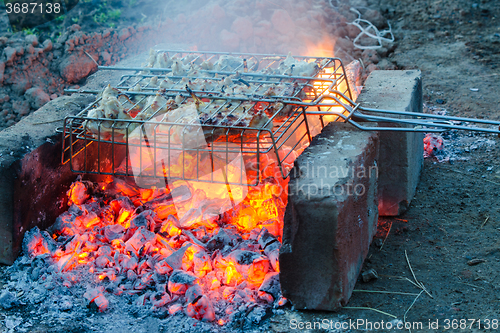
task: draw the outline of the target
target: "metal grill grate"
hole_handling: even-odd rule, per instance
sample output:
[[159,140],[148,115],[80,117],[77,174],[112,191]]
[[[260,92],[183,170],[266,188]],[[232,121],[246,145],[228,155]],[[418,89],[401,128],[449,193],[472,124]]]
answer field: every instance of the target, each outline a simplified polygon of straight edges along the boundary
[[[196,110],[197,115],[172,120],[149,105],[140,110],[150,115],[145,119],[113,119],[92,116],[88,113],[101,102],[102,96],[75,116],[66,118],[62,129],[63,137],[63,163],[70,163],[73,172],[90,173],[117,176],[131,176],[169,182],[175,180],[195,180],[238,185],[256,185],[264,179],[263,161],[268,161],[268,157],[277,162],[281,177],[286,178],[296,156],[310,141],[316,130],[308,125],[311,121],[319,130],[323,126],[322,115],[307,116],[306,110],[315,105],[318,112],[322,110],[323,95],[329,91],[337,91],[342,96],[351,96],[344,69],[340,60],[335,58],[294,57],[298,64],[310,63],[314,69],[308,76],[294,75],[294,65],[285,67],[287,56],[223,53],[207,53],[176,51],[157,51],[157,56],[166,54],[169,59],[175,59],[182,63],[186,72],[179,75],[173,66],[163,68],[141,67],[134,68],[100,67],[101,70],[119,70],[133,72],[124,74],[115,87],[122,107],[128,110],[137,109],[149,99],[156,97],[163,102],[155,106],[162,111],[173,98],[181,108],[199,101]],[[253,126],[237,121],[258,113],[266,115],[265,121]],[[221,58],[237,64],[201,70],[200,63],[220,63]],[[227,79],[232,80],[233,86],[224,88]],[[103,93],[99,91],[77,91],[87,93]],[[237,91],[240,87],[246,87],[245,92]],[[228,123],[230,116],[237,119]],[[212,85],[207,90],[207,81]],[[189,71],[189,67],[198,69]],[[141,90],[134,89],[139,85]],[[347,99],[341,98],[347,104]]]

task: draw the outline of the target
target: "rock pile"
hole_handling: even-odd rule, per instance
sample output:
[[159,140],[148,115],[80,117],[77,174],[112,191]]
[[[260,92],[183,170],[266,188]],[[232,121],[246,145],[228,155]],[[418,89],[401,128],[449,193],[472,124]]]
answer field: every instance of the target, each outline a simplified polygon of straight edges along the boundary
[[370,8],[366,0],[351,0],[351,4],[340,4],[336,1],[326,1],[312,0],[299,2],[288,0],[281,1],[279,5],[261,0],[255,2],[211,0],[198,3],[185,4],[179,8],[158,10],[158,17],[147,22],[119,28],[98,28],[91,32],[77,24],[70,25],[58,38],[40,40],[36,35],[21,33],[5,33],[0,38],[0,129],[8,127],[49,101],[63,94],[64,89],[78,84],[97,69],[97,65],[111,65],[124,58],[144,51],[159,43],[182,43],[188,47],[206,51],[213,50],[258,53],[288,53],[340,57],[347,63],[355,59],[361,59],[367,73],[379,67],[383,69],[395,69],[394,65],[385,58],[395,49],[395,44],[375,50],[363,50],[355,47],[352,42],[361,31],[349,23],[358,17],[350,8],[356,6],[365,19],[382,28],[387,24],[379,11]]

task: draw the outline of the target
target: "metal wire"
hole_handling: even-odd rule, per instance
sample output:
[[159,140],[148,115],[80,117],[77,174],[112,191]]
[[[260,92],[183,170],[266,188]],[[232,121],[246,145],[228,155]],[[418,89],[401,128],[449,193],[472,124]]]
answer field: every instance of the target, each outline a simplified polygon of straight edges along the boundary
[[[288,73],[283,74],[277,71],[287,56],[248,54],[164,51],[183,62],[217,61],[222,55],[243,60],[244,65],[199,71],[196,76],[174,75],[172,68],[128,67],[100,67],[101,70],[135,71],[123,75],[115,87],[120,91],[119,100],[123,107],[131,110],[140,107],[152,96],[160,96],[166,99],[159,109],[166,107],[168,98],[182,99],[180,106],[191,103],[193,97],[201,101],[200,114],[208,114],[202,119],[193,116],[190,120],[172,121],[161,119],[162,114],[153,111],[150,104],[141,110],[152,114],[147,120],[97,118],[89,116],[89,112],[101,103],[99,98],[75,116],[66,118],[62,132],[64,137],[62,163],[70,163],[73,172],[91,173],[116,176],[132,176],[168,182],[177,179],[206,181],[216,183],[243,185],[256,185],[264,180],[262,172],[267,156],[276,161],[282,177],[286,178],[291,170],[290,155],[306,147],[312,137],[305,108],[298,103],[316,100],[329,89],[336,89],[349,96],[350,92],[343,65],[338,58],[293,57],[306,62],[314,62],[315,70],[312,76],[293,75],[293,65]],[[252,115],[257,111],[266,113],[269,119],[266,123],[251,127],[237,124],[244,116],[235,112],[244,105],[247,114]],[[249,87],[246,92],[237,94],[219,89],[228,77],[237,85]],[[189,145],[195,135],[205,139],[201,145]],[[211,89],[199,89],[199,82],[213,82]],[[99,94],[103,91],[79,90],[66,90],[72,92]],[[232,115],[240,116],[229,125],[223,123]],[[224,107],[227,111],[222,119],[216,118]],[[238,172],[229,172],[230,165],[237,165]],[[158,84],[164,81],[169,83],[165,88],[159,89]],[[176,134],[181,140],[172,141]],[[134,89],[137,85],[141,86],[140,92]]]
[[[329,110],[325,111],[308,111],[307,114],[322,115],[330,115],[337,116],[361,130],[376,131],[426,132],[443,132],[451,129],[472,131],[497,134],[500,134],[500,121],[461,117],[448,116],[413,112],[367,108],[356,103],[339,91],[330,90],[328,94],[321,96],[319,100],[308,103],[300,103],[300,105],[307,106],[320,106],[324,108],[329,108],[336,107],[340,105],[348,114],[344,112],[337,112]],[[366,122],[393,123],[395,124],[408,125],[403,127],[368,126],[360,124],[361,121]],[[498,128],[479,127],[474,124],[489,125],[493,125]],[[467,123],[475,125],[463,125],[460,123]],[[334,103],[328,101],[333,99]],[[400,117],[391,117],[395,115]]]
[[[292,66],[283,73],[277,72],[287,56],[237,53],[170,51],[158,51],[158,54],[165,54],[188,67],[199,69],[178,76],[172,68],[134,67],[99,67],[100,70],[113,70],[135,72],[123,74],[115,88],[120,91],[118,98],[122,106],[130,110],[138,109],[151,115],[146,119],[115,119],[90,117],[89,112],[101,102],[99,98],[75,116],[67,117],[60,131],[63,136],[62,163],[69,163],[74,172],[119,176],[132,176],[166,183],[178,179],[253,186],[264,180],[263,169],[267,156],[276,161],[282,177],[286,179],[291,169],[290,156],[304,148],[316,133],[309,123],[316,116],[322,128],[329,121],[344,121],[363,131],[440,132],[452,129],[477,131],[500,134],[500,130],[475,126],[467,126],[462,123],[500,126],[500,122],[487,120],[367,108],[353,102],[342,62],[336,58],[293,57],[302,61],[316,64],[314,75],[306,77],[294,74]],[[174,97],[181,107],[197,99],[199,106],[198,113],[205,115],[171,121],[161,112]],[[238,122],[242,117],[264,111],[269,117],[267,123],[252,127]],[[224,57],[233,61],[234,66],[226,65],[218,68],[200,69],[200,62],[216,62]],[[164,99],[155,112],[151,104],[142,108],[150,96],[158,96]],[[224,84],[228,78],[237,86],[248,87],[245,91],[234,94]],[[99,94],[103,92],[88,90],[66,90],[70,92]],[[228,123],[230,115],[240,118]],[[366,122],[378,122],[377,126],[368,126]],[[281,90],[268,92],[278,86]],[[236,112],[243,107],[244,113]],[[138,84],[142,89],[136,90]]]

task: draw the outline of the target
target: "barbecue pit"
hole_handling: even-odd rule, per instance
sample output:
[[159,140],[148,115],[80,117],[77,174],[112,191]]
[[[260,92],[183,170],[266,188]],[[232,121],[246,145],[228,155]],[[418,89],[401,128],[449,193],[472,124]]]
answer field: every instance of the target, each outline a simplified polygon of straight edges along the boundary
[[[353,118],[356,111],[361,109],[358,104],[349,109],[349,105],[353,101],[348,97],[344,95],[350,91],[346,90],[342,93],[334,93],[339,89],[332,88],[332,84],[344,83],[348,90],[348,85],[345,79],[345,74],[341,73],[338,78],[332,79],[331,76],[337,71],[333,70],[329,73],[330,78],[326,78],[325,81],[319,80],[321,82],[328,82],[319,84],[319,89],[313,84],[304,84],[303,88],[309,95],[306,94],[306,98],[300,100],[294,100],[295,96],[279,96],[274,99],[269,98],[257,99],[253,99],[246,102],[256,103],[280,103],[284,106],[279,110],[285,110],[285,106],[291,106],[290,116],[286,117],[281,120],[270,118],[273,123],[272,130],[264,125],[260,128],[244,128],[232,127],[221,125],[210,125],[211,132],[216,128],[224,129],[228,131],[223,142],[226,149],[219,147],[214,148],[214,145],[207,145],[207,147],[196,147],[190,151],[195,152],[197,157],[204,153],[212,154],[217,153],[221,153],[226,156],[223,165],[228,166],[232,160],[227,158],[230,155],[241,152],[242,155],[249,153],[250,157],[255,159],[258,167],[254,169],[256,173],[251,182],[243,181],[243,177],[238,177],[233,181],[229,181],[227,174],[229,170],[225,166],[225,172],[221,173],[227,175],[218,179],[208,179],[213,184],[220,184],[224,187],[232,185],[237,186],[262,186],[263,174],[263,167],[267,166],[264,161],[264,155],[272,153],[278,172],[279,176],[283,179],[287,177],[291,169],[290,163],[287,159],[293,150],[303,148],[303,140],[310,140],[313,135],[311,130],[314,126],[309,127],[309,119],[315,117],[320,125],[323,125],[321,116],[326,115],[346,119],[350,122],[358,123]],[[96,102],[93,102],[79,114],[66,120],[65,126],[62,130],[65,139],[63,145],[63,162],[70,162],[73,171],[85,173],[93,173],[97,175],[108,176],[134,176],[132,163],[126,163],[124,170],[119,168],[122,164],[121,160],[130,161],[132,158],[127,147],[134,147],[134,142],[127,142],[127,134],[124,139],[114,135],[114,131],[107,139],[101,139],[101,133],[97,131],[97,138],[95,133],[89,133],[85,128],[84,121],[95,120],[85,116],[90,109]],[[159,179],[169,183],[170,180],[177,181],[190,181],[199,180],[192,175],[199,176],[202,164],[202,160],[197,158],[196,168],[186,178],[186,173],[182,173],[178,175],[166,174],[163,168],[157,168],[157,163],[153,163],[153,168],[149,169],[150,173],[140,174],[146,178]],[[156,141],[152,141],[152,145],[148,139],[149,147],[145,144],[141,143],[135,145],[138,149],[138,156],[147,155],[144,150],[152,147],[153,155],[159,151],[167,151],[166,156],[171,156],[176,147],[169,145],[163,146]],[[270,231],[266,229],[269,233],[257,234],[255,238],[264,251],[267,245],[277,242],[273,239],[280,239],[279,228],[276,228]],[[193,90],[192,93],[206,103],[216,100],[224,100],[224,103],[231,103],[234,99],[217,96],[212,96],[202,91]],[[161,127],[166,125],[159,121],[153,121],[149,120],[140,121],[130,120],[128,123],[140,126],[157,125],[158,132],[154,131],[151,133],[161,133]],[[79,259],[74,257],[78,250],[74,250],[73,255],[60,263],[62,271],[70,268],[73,263],[67,260],[80,260],[85,261],[84,258]],[[170,96],[173,97],[180,95],[186,100],[191,96],[193,98],[189,90],[178,89],[178,91],[173,91]],[[100,294],[95,295],[90,292],[89,297],[100,309],[99,304],[106,305]],[[246,142],[243,135],[244,131],[250,131],[257,132],[252,136],[256,138],[255,142]],[[141,73],[140,77],[135,76],[129,77],[123,77],[122,80],[138,80],[151,79],[151,75],[142,75]],[[228,135],[230,131],[237,132],[236,137],[239,138],[239,145],[228,148],[230,141],[233,145],[236,141]],[[233,283],[230,277],[228,281],[227,271],[231,273],[234,269],[225,267],[225,275],[227,285]],[[213,174],[217,171],[215,167],[217,163],[210,164],[209,174]],[[83,186],[88,190],[86,183],[79,182],[75,185],[73,189]],[[113,276],[103,275],[100,271],[99,277],[103,276],[103,280],[109,281]],[[185,128],[186,124],[173,123],[166,126],[177,126]],[[334,90],[332,99],[325,103],[323,102],[329,98],[324,96],[327,91],[328,97]],[[100,125],[111,120],[111,119],[103,118],[98,120]],[[145,92],[140,95],[149,96],[157,96],[153,92]],[[118,86],[118,89],[131,89],[132,85]],[[286,77],[279,76],[273,79],[290,80],[290,76]],[[230,201],[233,192],[230,188],[227,191]],[[76,240],[73,249],[79,249],[78,240]],[[145,251],[142,247],[133,248],[138,252]],[[240,171],[245,160],[241,157],[240,162]],[[292,77],[291,80],[306,80],[303,78],[296,78]],[[410,130],[420,131],[424,129],[412,128]],[[171,229],[166,231],[172,231],[175,235],[175,230],[170,225]],[[75,240],[68,237],[68,244]],[[273,292],[261,291],[272,296]],[[332,111],[332,108],[340,108],[340,111]],[[97,158],[91,158],[92,154],[96,154],[97,150]],[[338,103],[334,98],[341,99],[342,103]],[[199,312],[195,311],[193,316],[199,316]],[[439,123],[439,126],[448,126],[448,124]],[[200,246],[192,239],[194,243],[193,247]],[[195,297],[196,303],[202,299]],[[373,129],[375,127],[367,127],[363,125],[363,128],[369,128]],[[160,193],[160,196],[164,194],[168,197],[168,193]],[[436,126],[437,122],[429,124]],[[313,107],[318,110],[310,111]],[[203,300],[200,305],[206,304]],[[302,130],[302,135],[295,135],[301,132]],[[199,128],[204,128],[203,123]],[[406,115],[414,115],[411,112]],[[239,270],[234,267],[236,273]],[[94,223],[92,220],[86,222]],[[292,141],[293,145],[288,146]],[[197,253],[190,253],[194,256]],[[77,203],[73,198],[73,203]],[[273,282],[268,283],[273,286]],[[92,295],[97,297],[92,299]],[[117,120],[116,123],[123,120]],[[276,266],[276,260],[273,265]],[[343,69],[340,64],[339,68]],[[117,217],[120,219],[121,214]],[[41,242],[36,245],[40,246]],[[99,303],[96,303],[97,298]]]

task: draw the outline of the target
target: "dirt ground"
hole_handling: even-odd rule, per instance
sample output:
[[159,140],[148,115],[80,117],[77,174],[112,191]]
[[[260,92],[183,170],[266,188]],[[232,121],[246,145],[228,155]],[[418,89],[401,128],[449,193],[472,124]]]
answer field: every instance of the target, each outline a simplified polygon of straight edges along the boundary
[[[415,199],[406,214],[397,218],[380,218],[378,238],[372,245],[364,269],[376,269],[379,279],[366,283],[358,282],[355,290],[366,290],[371,292],[355,291],[348,306],[373,308],[388,313],[382,314],[371,310],[345,309],[340,312],[342,321],[362,319],[376,323],[393,320],[392,315],[411,324],[422,323],[422,329],[415,325],[413,332],[435,331],[471,332],[496,330],[500,314],[500,203],[499,199],[500,171],[498,139],[495,135],[451,132],[444,134],[446,149],[457,153],[449,162],[437,163],[435,159],[426,159]],[[422,72],[426,109],[444,109],[451,115],[500,120],[499,100],[500,96],[499,64],[500,44],[500,8],[496,1],[477,1],[381,0],[379,5],[383,14],[392,22],[398,46],[389,58],[400,69],[419,68]],[[330,318],[331,314],[300,312],[301,321],[319,321]],[[374,291],[413,293],[419,295],[382,294]],[[276,323],[276,331],[284,332],[288,329],[281,323]],[[426,287],[427,293],[415,285],[416,280]]]
[[[407,213],[397,218],[380,218],[379,232],[371,247],[364,270],[375,269],[379,278],[366,283],[359,281],[347,308],[337,313],[294,311],[288,309],[269,318],[270,332],[294,332],[294,323],[322,322],[322,327],[295,331],[330,332],[337,331],[329,325],[329,321],[345,323],[360,320],[368,321],[375,325],[390,322],[393,326],[402,321],[415,325],[410,332],[463,332],[496,331],[500,317],[500,202],[498,198],[500,181],[499,139],[493,135],[451,131],[443,134],[447,160],[441,163],[432,158],[426,159],[417,193]],[[387,59],[401,69],[421,69],[426,110],[447,110],[446,114],[500,120],[500,8],[496,0],[375,0],[367,2],[378,7],[381,12],[391,23],[397,46]],[[348,332],[364,331],[348,325]],[[377,332],[401,331],[403,330],[373,329]]]

